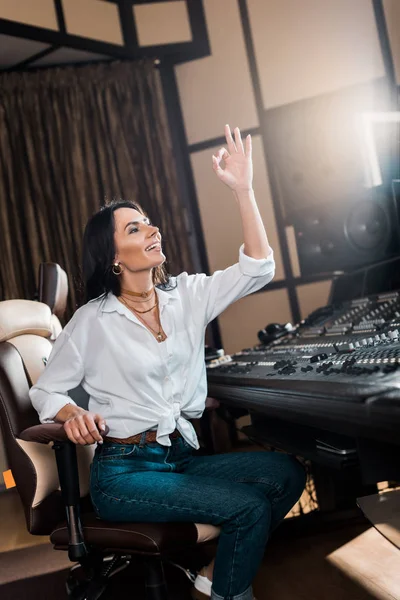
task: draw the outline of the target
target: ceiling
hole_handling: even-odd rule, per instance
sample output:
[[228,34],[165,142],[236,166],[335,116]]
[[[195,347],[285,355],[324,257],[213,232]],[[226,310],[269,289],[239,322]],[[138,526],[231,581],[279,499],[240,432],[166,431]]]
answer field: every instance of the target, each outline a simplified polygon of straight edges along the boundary
[[0,0],[0,70],[27,69],[75,63],[102,61],[110,59],[132,59],[144,57],[161,58],[167,55],[174,55],[175,62],[208,55],[210,51],[202,1],[190,2],[185,0],[78,0],[6,0]]
[[103,54],[97,53],[65,47],[58,47],[45,43],[4,34],[0,34],[0,70],[13,69],[20,66],[27,68],[33,68],[66,64],[87,62],[102,61],[113,58],[113,54]]

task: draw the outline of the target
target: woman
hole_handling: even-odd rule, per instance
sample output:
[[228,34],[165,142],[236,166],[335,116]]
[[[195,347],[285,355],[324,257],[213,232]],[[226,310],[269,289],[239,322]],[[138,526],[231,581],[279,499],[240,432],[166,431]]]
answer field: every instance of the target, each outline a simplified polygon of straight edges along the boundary
[[[83,264],[88,302],[76,312],[56,341],[45,371],[31,391],[31,398],[42,422],[53,421],[62,422],[70,440],[77,444],[98,444],[91,470],[91,495],[96,514],[106,520],[122,521],[185,522],[211,523],[222,528],[215,561],[203,569],[196,579],[194,593],[199,598],[217,600],[252,600],[252,582],[262,559],[269,533],[284,517],[300,496],[305,482],[304,469],[294,458],[279,453],[257,452],[198,457],[193,451],[199,447],[194,429],[188,419],[200,418],[204,409],[207,390],[204,357],[204,335],[207,324],[234,301],[265,286],[273,278],[274,262],[252,188],[251,137],[247,136],[244,149],[239,129],[235,129],[234,140],[227,125],[225,131],[228,149],[221,149],[212,160],[217,177],[232,189],[242,219],[244,242],[239,254],[239,263],[211,275],[182,273],[178,277],[168,279],[164,270],[160,232],[137,205],[127,202],[107,206],[90,219],[85,230]],[[77,407],[66,392],[80,384],[89,393],[89,412]],[[104,442],[98,430],[104,430],[106,421],[110,431]]]

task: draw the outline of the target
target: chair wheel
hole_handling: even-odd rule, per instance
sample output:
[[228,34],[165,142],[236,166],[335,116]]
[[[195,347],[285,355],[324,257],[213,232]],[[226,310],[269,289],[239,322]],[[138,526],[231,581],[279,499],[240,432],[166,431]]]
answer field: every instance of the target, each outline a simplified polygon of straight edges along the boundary
[[87,600],[87,591],[88,583],[83,583],[74,585],[68,581],[66,583],[66,589],[68,597],[72,600]]
[[93,580],[82,583],[79,583],[75,586],[68,581],[66,585],[68,597],[72,600],[99,600],[103,594],[106,589],[107,585],[107,580]]

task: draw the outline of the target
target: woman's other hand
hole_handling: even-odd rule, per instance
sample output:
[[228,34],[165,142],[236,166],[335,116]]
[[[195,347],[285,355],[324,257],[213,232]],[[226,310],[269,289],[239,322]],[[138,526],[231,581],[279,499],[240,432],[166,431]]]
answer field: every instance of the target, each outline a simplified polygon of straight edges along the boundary
[[59,422],[63,422],[66,433],[70,441],[76,444],[83,445],[88,445],[96,443],[104,443],[100,431],[104,431],[106,423],[104,418],[100,415],[83,409],[74,405],[68,404],[57,413],[55,420]]

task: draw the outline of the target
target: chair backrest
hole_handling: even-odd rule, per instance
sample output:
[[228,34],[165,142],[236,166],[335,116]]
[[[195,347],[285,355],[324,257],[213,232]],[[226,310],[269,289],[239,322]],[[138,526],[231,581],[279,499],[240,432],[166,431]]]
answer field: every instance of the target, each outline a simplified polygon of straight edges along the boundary
[[[44,535],[51,533],[56,524],[65,519],[65,510],[61,499],[56,463],[52,446],[35,442],[28,442],[19,438],[19,434],[25,429],[39,423],[38,416],[30,401],[29,389],[37,380],[44,368],[52,348],[51,336],[53,332],[51,320],[52,314],[49,306],[43,303],[26,300],[9,300],[0,302],[0,419],[7,458],[24,508],[28,531],[33,534]],[[81,496],[87,495],[89,490],[89,467],[93,457],[94,446],[79,448],[78,456]]]
[[50,307],[52,315],[52,329],[53,327],[52,339],[56,339],[61,332],[62,328],[60,318],[62,321],[66,309],[68,294],[68,278],[66,272],[56,263],[41,263],[39,266],[39,283],[38,288],[39,302],[46,304]]

